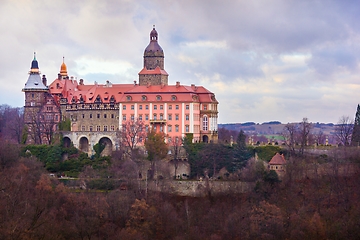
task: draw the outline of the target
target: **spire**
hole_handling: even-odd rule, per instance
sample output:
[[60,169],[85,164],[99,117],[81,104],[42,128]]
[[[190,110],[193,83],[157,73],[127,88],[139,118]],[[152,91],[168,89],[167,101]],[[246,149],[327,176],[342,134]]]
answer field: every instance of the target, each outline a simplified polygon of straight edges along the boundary
[[34,52],[34,56],[33,60],[31,64],[31,68],[30,73],[38,73],[39,71],[38,63],[36,59],[36,52]]
[[158,34],[156,30],[155,29],[155,25],[153,25],[153,29],[150,34],[150,41],[157,41],[158,39]]
[[67,69],[67,67],[64,61],[64,55],[63,58],[63,62],[60,69],[60,74],[62,78],[64,78],[68,76]]
[[36,59],[36,52],[34,52],[34,57],[31,64],[31,68],[29,72],[29,77],[27,81],[23,90],[24,91],[31,91],[36,90],[47,91],[48,88],[45,86],[41,78],[39,69],[38,65],[38,61]]

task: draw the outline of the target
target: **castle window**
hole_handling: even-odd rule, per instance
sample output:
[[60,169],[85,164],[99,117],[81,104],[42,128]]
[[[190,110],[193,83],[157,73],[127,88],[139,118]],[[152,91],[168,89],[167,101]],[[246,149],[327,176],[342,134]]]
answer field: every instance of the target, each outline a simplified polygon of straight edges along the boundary
[[142,105],[139,105],[139,109],[142,110]]
[[148,132],[149,128],[149,126],[147,124],[145,127],[145,131]]
[[168,125],[168,132],[172,132],[172,126],[170,125]]
[[90,113],[89,118],[92,118],[92,114],[91,115]]
[[81,131],[85,131],[85,126],[83,124],[81,127]]
[[179,109],[179,105],[177,105],[175,107],[177,111]]
[[169,105],[168,109],[169,107],[169,110],[172,110],[172,105]]
[[186,105],[186,110],[189,110],[189,105]]
[[189,130],[189,125],[186,125],[185,128],[185,132],[187,132],[188,134]]
[[163,132],[163,126],[161,124],[160,128],[160,132]]
[[134,115],[131,115],[131,121],[134,121]]
[[110,126],[110,131],[115,131],[115,126],[113,125]]
[[89,131],[92,132],[93,130],[93,126],[89,126]]
[[104,131],[108,131],[108,127],[106,125],[104,126],[103,127]]
[[207,110],[207,106],[206,103],[203,107],[203,110]]
[[82,114],[82,118],[85,118],[85,114]]
[[97,118],[100,118],[100,114],[97,114]]
[[175,116],[175,120],[178,121],[179,119],[179,115],[177,113]]
[[96,126],[96,130],[99,131],[100,131],[100,126]]
[[107,118],[107,114],[104,114],[104,118]]
[[155,124],[153,127],[153,128],[156,132],[157,127]]
[[147,113],[145,116],[145,120],[149,120],[149,115]]
[[126,105],[123,105],[123,110],[126,110]]
[[95,100],[95,103],[101,103],[101,99],[100,95],[98,95]]
[[143,102],[144,101],[148,99],[147,98],[144,94],[142,97]]
[[131,110],[134,110],[134,105],[131,105]]
[[149,108],[148,104],[147,106],[146,104],[145,109],[148,110]]
[[173,94],[171,99],[174,101],[178,98],[174,95]]
[[139,120],[142,121],[142,115],[139,115]]
[[114,118],[114,114],[111,114],[111,118]]
[[172,120],[172,114],[169,114],[168,116],[168,120]]
[[126,121],[126,115],[124,113],[123,117],[123,121]]
[[160,95],[157,95],[156,98],[157,101],[160,101],[162,99]]
[[175,132],[179,132],[179,125],[176,125],[175,128]]
[[160,114],[160,120],[163,120],[163,114]]
[[154,121],[155,120],[157,120],[157,115],[155,113],[153,116]]
[[154,105],[154,110],[158,109],[157,108],[157,105]]
[[163,110],[163,105],[160,105],[160,110]]
[[189,118],[189,115],[185,115],[185,118],[188,122]]
[[203,131],[207,131],[208,129],[208,118],[205,114],[203,117]]
[[32,92],[31,97],[34,98],[34,94]]

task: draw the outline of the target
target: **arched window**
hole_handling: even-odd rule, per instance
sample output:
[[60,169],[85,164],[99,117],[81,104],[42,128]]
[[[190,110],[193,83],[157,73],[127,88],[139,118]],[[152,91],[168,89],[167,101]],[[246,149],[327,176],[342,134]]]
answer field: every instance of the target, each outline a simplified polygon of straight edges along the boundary
[[208,118],[205,114],[203,117],[203,131],[207,131],[208,129]]

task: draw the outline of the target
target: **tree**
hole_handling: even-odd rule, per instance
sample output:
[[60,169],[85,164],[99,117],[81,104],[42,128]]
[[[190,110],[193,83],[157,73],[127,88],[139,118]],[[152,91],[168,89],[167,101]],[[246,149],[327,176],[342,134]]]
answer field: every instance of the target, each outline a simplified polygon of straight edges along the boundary
[[234,148],[234,159],[231,164],[231,166],[228,170],[231,172],[233,172],[245,166],[248,159],[251,158],[252,155],[246,145],[246,136],[242,130],[239,132],[236,142],[237,143]]
[[136,121],[134,120],[127,121],[122,125],[121,132],[121,139],[122,145],[125,149],[125,153],[129,155],[131,159],[134,157],[134,152],[137,147],[138,144],[142,142],[143,142],[144,138],[145,140],[146,134],[144,122],[138,119]]
[[284,126],[284,128],[282,134],[285,140],[285,144],[286,144],[291,154],[295,154],[295,153],[296,135],[298,130],[296,129],[298,128],[296,123],[289,123]]
[[308,122],[308,120],[307,118],[303,118],[302,122],[299,125],[299,141],[300,143],[299,154],[302,155],[304,154],[305,145],[306,147],[308,144],[309,139],[310,135],[310,132],[312,128],[312,124]]
[[360,144],[360,105],[358,104],[356,113],[355,118],[353,129],[352,131],[351,144],[355,146],[359,146]]
[[175,170],[174,172],[174,176],[176,179],[177,174],[177,170],[179,162],[179,157],[181,149],[182,143],[182,139],[181,139],[178,137],[172,137],[170,142],[169,142],[171,149],[172,156],[172,160],[171,161],[173,162]]
[[350,120],[349,116],[342,116],[339,120],[337,125],[335,127],[335,133],[336,139],[338,142],[340,144],[344,146],[349,146],[351,141],[354,123]]
[[295,154],[295,145],[299,144],[298,153],[301,155],[305,154],[304,153],[305,146],[307,146],[310,139],[310,134],[312,127],[312,123],[309,123],[307,118],[306,117],[299,123],[290,123],[286,124],[283,130],[282,134],[285,140],[285,144],[287,145],[289,150],[291,154]]
[[155,130],[151,129],[148,133],[147,135],[147,139],[145,141],[145,146],[148,155],[147,158],[151,163],[151,173],[150,178],[152,178],[155,170],[155,162],[159,160],[164,159],[167,155],[168,149],[167,145],[164,140],[165,135],[161,132],[156,132]]

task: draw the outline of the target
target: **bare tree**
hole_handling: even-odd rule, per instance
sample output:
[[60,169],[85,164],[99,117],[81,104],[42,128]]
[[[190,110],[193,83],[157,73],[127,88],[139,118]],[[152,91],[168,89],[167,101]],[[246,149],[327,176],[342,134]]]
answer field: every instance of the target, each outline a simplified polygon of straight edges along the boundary
[[140,121],[142,120],[136,119],[138,120],[133,120],[127,121],[122,125],[121,132],[121,142],[123,146],[125,149],[125,153],[131,158],[133,158],[138,145],[140,143],[144,141],[146,137],[146,132],[144,122]]
[[336,139],[338,143],[344,146],[348,146],[350,145],[353,129],[354,122],[351,120],[349,116],[341,116],[339,120],[337,125],[335,127],[335,133]]
[[313,134],[314,139],[317,144],[324,144],[326,139],[326,136],[323,131],[320,130],[319,132]]
[[310,132],[312,128],[312,124],[308,122],[308,120],[307,118],[303,118],[302,122],[299,125],[299,136],[298,134],[300,146],[299,150],[299,154],[302,155],[303,155],[305,147],[306,145],[307,147],[310,135]]
[[284,126],[284,128],[282,134],[285,140],[285,143],[289,149],[289,150],[291,154],[295,154],[296,134],[297,136],[298,129],[298,125],[295,123],[289,123]]
[[171,162],[172,161],[174,165],[174,175],[176,179],[177,173],[177,169],[178,169],[180,153],[182,145],[182,139],[178,137],[172,137],[170,142],[169,143],[171,150],[172,158]]

